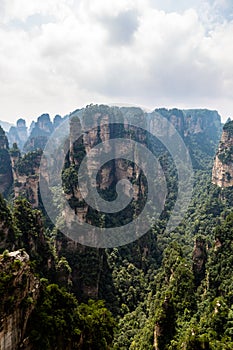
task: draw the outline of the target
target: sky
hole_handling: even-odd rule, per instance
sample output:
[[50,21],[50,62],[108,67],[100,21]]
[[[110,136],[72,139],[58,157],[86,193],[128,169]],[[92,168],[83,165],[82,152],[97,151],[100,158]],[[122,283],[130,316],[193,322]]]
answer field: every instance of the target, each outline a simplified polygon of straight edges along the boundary
[[64,115],[92,103],[135,105],[151,109],[161,107],[174,108],[207,108],[218,111],[224,120],[233,115],[233,0],[212,0],[206,1],[192,0],[59,0],[0,0],[0,120],[14,122],[19,118],[24,118],[29,122],[43,113],[49,113],[52,117],[57,114]]

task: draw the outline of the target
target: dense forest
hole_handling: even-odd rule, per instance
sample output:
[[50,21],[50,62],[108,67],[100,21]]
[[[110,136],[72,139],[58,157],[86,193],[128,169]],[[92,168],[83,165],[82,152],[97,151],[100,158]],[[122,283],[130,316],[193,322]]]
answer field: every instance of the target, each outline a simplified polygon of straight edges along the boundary
[[[165,229],[177,198],[178,189],[176,165],[169,152],[157,139],[142,131],[141,121],[146,115],[140,108],[119,108],[91,105],[82,110],[78,110],[69,116],[70,130],[70,139],[64,141],[68,148],[61,176],[64,196],[75,215],[82,215],[89,222],[98,226],[125,225],[131,217],[137,215],[145,204],[143,194],[147,184],[144,174],[133,163],[126,160],[109,161],[97,178],[98,191],[104,199],[110,202],[116,198],[116,187],[120,171],[126,173],[134,186],[134,199],[125,210],[116,215],[103,215],[86,205],[78,190],[79,182],[77,176],[81,162],[90,148],[102,142],[106,137],[130,139],[144,144],[157,156],[164,172],[167,185],[167,195],[163,210],[146,234],[128,244],[108,248],[84,246],[68,237],[49,218],[40,194],[39,177],[46,182],[47,174],[40,162],[47,141],[52,133],[61,124],[61,117],[56,117],[57,123],[51,123],[48,114],[40,116],[24,146],[20,147],[13,138],[9,145],[5,132],[0,127],[0,190],[0,283],[1,305],[0,349],[87,350],[229,350],[233,349],[233,276],[232,272],[233,256],[233,187],[231,181],[233,174],[233,122],[229,121],[222,127],[220,118],[216,111],[196,110],[158,109],[145,117],[152,121],[157,113],[174,125],[190,154],[194,176],[194,182],[191,201],[181,222],[170,232]],[[52,185],[49,190],[51,205],[63,212],[59,189]],[[82,122],[86,128],[89,119],[94,125],[90,133],[86,133],[84,138],[75,139],[75,128]],[[139,127],[126,128],[108,121],[117,114],[118,118],[137,121]],[[219,186],[212,174],[213,167],[217,167],[218,173],[224,172],[223,186]],[[63,154],[59,148],[53,159],[58,159]],[[95,125],[97,119],[104,121],[99,127]],[[5,173],[12,174],[6,180]]]

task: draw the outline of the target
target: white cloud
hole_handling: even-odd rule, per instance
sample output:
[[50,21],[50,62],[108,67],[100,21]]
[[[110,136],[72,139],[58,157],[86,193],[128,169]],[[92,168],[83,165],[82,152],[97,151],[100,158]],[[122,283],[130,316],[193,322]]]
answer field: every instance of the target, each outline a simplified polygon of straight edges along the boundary
[[64,114],[92,102],[106,103],[114,101],[154,107],[165,105],[181,107],[206,107],[219,110],[225,117],[233,114],[233,45],[232,41],[233,23],[229,20],[230,14],[223,16],[229,6],[229,1],[202,1],[201,14],[196,5],[201,2],[187,1],[179,2],[180,7],[175,6],[173,1],[150,1],[144,0],[138,1],[124,0],[120,1],[90,0],[71,1],[65,0],[55,1],[5,0],[0,28],[0,86],[1,102],[0,119],[15,119],[20,116],[28,118],[47,111],[53,114],[59,113]]
[[34,1],[26,0],[12,0],[10,1],[6,0],[2,0],[4,5],[4,22],[7,22],[13,19],[21,20],[22,21],[26,21],[28,17],[29,17],[35,14],[46,15],[52,15],[59,19],[63,19],[72,13],[72,8],[73,0],[60,0],[56,1],[52,0],[32,0]]

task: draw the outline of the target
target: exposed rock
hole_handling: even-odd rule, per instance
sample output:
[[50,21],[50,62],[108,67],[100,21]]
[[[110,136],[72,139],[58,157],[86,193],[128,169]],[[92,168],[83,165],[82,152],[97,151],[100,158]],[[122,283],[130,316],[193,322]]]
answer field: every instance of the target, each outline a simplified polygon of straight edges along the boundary
[[0,195],[0,252],[2,252],[6,249],[10,250],[14,249],[15,243],[15,235],[14,231],[12,218],[10,210],[8,209],[6,201],[3,198],[1,194]]
[[214,137],[218,137],[221,129],[221,118],[217,111],[215,111],[204,109],[191,109],[187,110],[183,111],[185,117],[184,122],[184,135],[193,134],[204,133],[208,132],[208,133],[212,138]]
[[206,247],[206,243],[205,240],[200,237],[196,239],[194,249],[192,258],[193,260],[193,270],[195,278],[196,283],[197,287],[201,282],[201,281],[205,276],[205,267],[207,259]]
[[57,128],[60,124],[62,121],[62,117],[60,115],[56,115],[53,120],[54,129],[55,128]]
[[19,348],[30,349],[30,346],[25,344],[29,342],[25,339],[25,333],[29,317],[33,311],[35,303],[39,295],[39,280],[31,271],[29,264],[29,257],[27,253],[23,251],[14,251],[16,252],[6,253],[0,257],[0,275],[2,286],[1,293],[0,318],[1,316],[0,327],[0,350],[18,350]]
[[[157,121],[156,117],[157,113],[163,114],[185,139],[187,135],[202,135],[206,140],[209,126],[211,130],[211,138],[216,138],[221,128],[220,117],[216,111],[198,110],[183,111],[176,109],[168,110],[164,109],[154,110],[156,111],[147,115],[138,107],[123,108],[110,107],[101,105],[97,106],[91,105],[80,111],[71,115],[70,124],[69,151],[67,155],[63,175],[63,185],[65,189],[67,199],[73,211],[66,207],[63,211],[63,216],[69,229],[78,217],[79,222],[86,222],[96,226],[101,225],[102,217],[85,202],[80,191],[77,176],[79,167],[86,154],[92,150],[94,155],[92,160],[86,170],[86,176],[82,190],[88,193],[90,176],[95,169],[99,169],[96,181],[96,188],[104,199],[114,200],[116,184],[123,179],[128,179],[132,184],[132,188],[125,186],[123,191],[127,197],[133,196],[133,200],[124,213],[124,217],[105,214],[103,224],[111,226],[109,222],[129,220],[134,215],[142,208],[147,188],[143,176],[142,171],[137,165],[139,156],[135,150],[131,163],[122,158],[114,157],[115,149],[111,146],[103,146],[106,153],[111,150],[114,158],[101,166],[98,154],[93,152],[95,146],[111,139],[118,138],[132,139],[146,146],[153,147],[148,143],[153,142],[148,136],[144,129],[155,130]],[[58,235],[56,244],[60,256],[65,255],[72,269],[72,279],[74,289],[85,296],[94,297],[98,296],[99,287],[97,281],[97,276],[101,275],[100,270],[100,257],[89,248],[85,247],[83,252],[80,245],[63,236]],[[82,278],[83,265],[76,260],[89,256],[95,256],[96,264],[93,268],[96,276],[86,285]],[[169,135],[175,131],[172,127],[168,130],[164,127],[163,132]],[[113,127],[114,121],[123,120],[120,128],[116,123]],[[128,150],[122,145],[122,154],[127,154]],[[163,204],[163,198],[159,196],[158,202]],[[129,125],[131,121],[138,126]],[[133,205],[139,202],[139,208]],[[77,136],[83,134],[78,140]],[[87,265],[86,270],[91,268]],[[166,174],[167,169],[163,169]],[[161,124],[158,129],[161,130]]]
[[196,109],[180,110],[176,108],[170,109],[163,108],[155,109],[155,111],[170,121],[176,129],[180,133],[183,138],[189,135],[208,133],[212,137],[218,137],[221,129],[221,118],[217,111],[213,111],[205,109]]
[[168,120],[176,129],[183,137],[186,131],[185,128],[185,116],[182,110],[179,110],[175,108],[169,110],[165,108],[161,108],[154,110],[157,112]]
[[11,127],[8,134],[9,142],[10,146],[12,146],[15,142],[18,145],[19,149],[23,149],[25,143],[26,143],[28,136],[28,134],[25,120],[21,118],[19,119],[18,119],[16,127]]
[[13,182],[12,170],[10,157],[8,140],[2,127],[0,125],[0,193],[6,194]]
[[170,339],[171,339],[174,332],[173,326],[174,322],[174,308],[169,298],[165,297],[165,298],[161,306],[162,310],[162,312],[160,318],[156,321],[154,329],[154,346],[155,350],[160,350],[165,348],[165,345],[169,338]]
[[41,116],[37,118],[37,122],[33,125],[31,125],[32,130],[28,139],[24,146],[24,151],[29,152],[27,151],[32,151],[37,149],[41,149],[43,150],[47,142],[49,137],[53,131],[54,129],[53,123],[51,122],[49,114],[42,114]]
[[11,159],[13,167],[14,187],[14,194],[15,198],[22,196],[27,198],[31,203],[33,208],[38,208],[39,204],[39,199],[38,195],[39,187],[40,162],[42,153],[39,149],[38,151],[31,152],[25,155],[21,159],[20,154],[16,154],[12,153]]
[[37,136],[41,134],[43,135],[45,133],[50,134],[53,130],[53,125],[50,119],[50,118],[49,114],[43,114],[39,117],[38,117],[37,121],[31,135],[33,138],[33,136]]
[[[100,297],[99,292],[99,287],[103,265],[103,255],[106,253],[102,250],[92,248],[81,245],[74,241],[68,238],[61,234],[59,234],[56,239],[56,248],[58,256],[62,257],[66,257],[68,263],[71,268],[71,272],[65,265],[65,272],[58,273],[58,283],[62,285],[65,279],[69,283],[67,284],[72,285],[72,290],[78,298],[80,300],[86,301],[90,298],[94,299],[98,299]],[[64,261],[63,263],[63,269],[64,267]],[[58,264],[59,269],[60,264]]]
[[233,186],[233,121],[230,121],[224,125],[222,135],[217,152],[215,157],[214,164],[212,172],[212,182],[216,185],[222,188]]

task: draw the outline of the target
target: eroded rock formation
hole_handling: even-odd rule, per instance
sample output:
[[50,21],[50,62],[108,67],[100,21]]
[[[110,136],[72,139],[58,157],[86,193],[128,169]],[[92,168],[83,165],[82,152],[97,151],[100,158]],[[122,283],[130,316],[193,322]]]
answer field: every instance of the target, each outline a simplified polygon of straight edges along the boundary
[[7,137],[4,131],[0,125],[0,193],[6,194],[7,192],[10,188],[12,184],[13,180],[11,164],[9,150],[9,146]]
[[215,158],[212,173],[212,182],[216,185],[222,188],[233,186],[233,121],[228,121],[224,126],[222,136],[218,148]]
[[14,126],[11,127],[8,133],[8,137],[10,146],[11,146],[15,143],[17,143],[18,147],[21,149],[23,149],[24,145],[26,142],[28,137],[28,133],[26,123],[24,119],[20,118],[17,122],[16,127]]
[[21,250],[2,254],[0,258],[1,301],[0,306],[0,350],[16,350],[20,348],[26,349],[30,349],[28,339],[25,339],[25,333],[29,317],[34,309],[35,303],[39,295],[39,280],[32,272],[29,263],[29,257],[27,253]]

